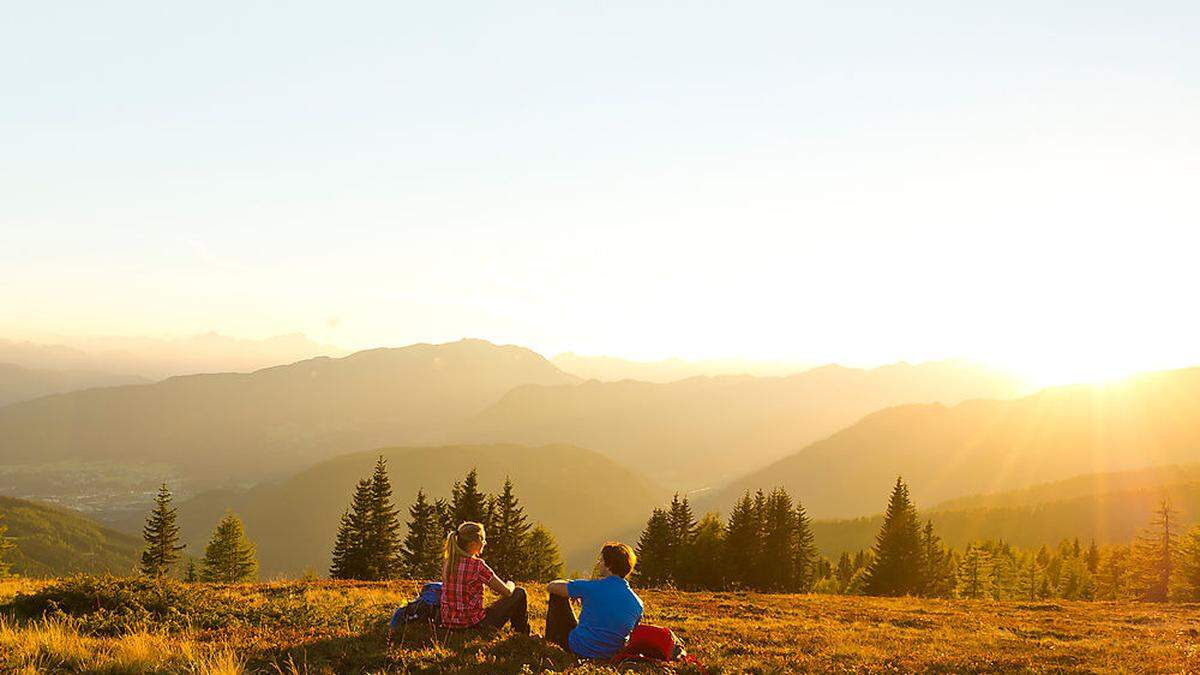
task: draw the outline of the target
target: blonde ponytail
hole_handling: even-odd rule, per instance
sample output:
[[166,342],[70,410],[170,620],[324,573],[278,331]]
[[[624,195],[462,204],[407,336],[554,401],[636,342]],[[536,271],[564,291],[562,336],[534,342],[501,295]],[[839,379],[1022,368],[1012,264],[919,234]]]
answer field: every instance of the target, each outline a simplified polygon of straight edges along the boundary
[[446,559],[446,581],[456,573],[458,564],[463,558],[471,557],[469,553],[465,550],[464,545],[483,542],[485,537],[483,525],[477,522],[465,522],[460,524],[456,531],[452,531],[447,535],[444,546],[444,555]]

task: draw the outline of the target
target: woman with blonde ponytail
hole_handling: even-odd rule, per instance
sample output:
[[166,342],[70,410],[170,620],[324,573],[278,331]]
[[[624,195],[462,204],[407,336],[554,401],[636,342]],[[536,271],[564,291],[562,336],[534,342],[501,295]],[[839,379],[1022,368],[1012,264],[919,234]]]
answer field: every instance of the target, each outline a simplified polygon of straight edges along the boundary
[[[468,628],[484,625],[499,628],[510,622],[515,632],[530,634],[526,591],[516,586],[514,582],[501,580],[480,557],[486,542],[486,535],[482,524],[475,522],[464,522],[446,536],[443,569],[443,581],[440,609],[441,625],[452,628]],[[485,584],[501,598],[487,607],[482,604]]]

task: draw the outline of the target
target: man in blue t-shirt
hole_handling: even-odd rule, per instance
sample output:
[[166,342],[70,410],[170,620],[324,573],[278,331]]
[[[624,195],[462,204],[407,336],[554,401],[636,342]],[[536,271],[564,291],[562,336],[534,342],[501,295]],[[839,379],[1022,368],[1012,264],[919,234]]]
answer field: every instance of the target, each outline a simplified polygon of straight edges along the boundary
[[[636,555],[628,545],[610,541],[601,550],[601,559],[605,576],[597,579],[581,580],[556,580],[548,584],[549,597],[545,633],[546,639],[581,657],[587,658],[606,659],[613,657],[624,647],[629,636],[642,617],[643,603],[630,587],[627,580],[636,563]],[[577,621],[569,599],[581,599],[582,609]]]

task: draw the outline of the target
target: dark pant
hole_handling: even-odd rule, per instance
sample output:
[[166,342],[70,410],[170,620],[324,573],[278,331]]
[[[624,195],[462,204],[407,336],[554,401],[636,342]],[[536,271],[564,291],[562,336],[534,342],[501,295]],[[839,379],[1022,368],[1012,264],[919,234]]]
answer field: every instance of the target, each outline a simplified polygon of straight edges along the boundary
[[545,633],[545,639],[558,645],[570,652],[568,636],[573,629],[577,627],[578,623],[574,611],[568,598],[550,593],[548,600]]
[[526,591],[518,586],[510,596],[497,600],[485,609],[486,615],[479,625],[484,625],[499,628],[510,622],[514,631],[520,633],[529,634],[530,630],[528,619],[528,612]]

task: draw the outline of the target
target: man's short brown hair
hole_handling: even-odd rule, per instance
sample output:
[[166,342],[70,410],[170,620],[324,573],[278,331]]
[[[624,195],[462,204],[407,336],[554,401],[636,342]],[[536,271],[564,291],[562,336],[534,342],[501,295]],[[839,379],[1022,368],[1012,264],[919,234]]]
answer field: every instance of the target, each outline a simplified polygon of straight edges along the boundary
[[626,544],[614,541],[610,541],[603,546],[601,553],[601,559],[609,571],[623,578],[627,578],[635,567],[637,560],[635,552]]

